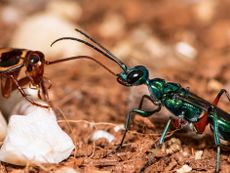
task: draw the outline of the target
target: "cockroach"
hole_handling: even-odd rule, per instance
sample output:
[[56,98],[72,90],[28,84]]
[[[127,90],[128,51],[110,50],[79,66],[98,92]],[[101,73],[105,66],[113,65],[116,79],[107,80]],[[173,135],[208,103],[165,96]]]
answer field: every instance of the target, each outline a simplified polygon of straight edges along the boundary
[[[49,108],[51,104],[49,99],[48,90],[51,86],[50,81],[44,76],[44,72],[45,66],[77,59],[90,59],[102,66],[109,71],[111,71],[102,64],[96,60],[88,56],[79,56],[71,57],[50,61],[45,60],[45,56],[42,52],[38,51],[34,51],[26,49],[8,48],[0,49],[0,70],[1,90],[2,96],[6,98],[10,97],[12,91],[18,89],[18,90],[24,98],[34,105],[39,106],[45,108]],[[41,104],[36,102],[27,95],[23,87],[28,84],[31,84],[28,86],[38,89],[38,97],[48,103],[48,105]],[[19,79],[19,74],[24,68],[25,76]]]

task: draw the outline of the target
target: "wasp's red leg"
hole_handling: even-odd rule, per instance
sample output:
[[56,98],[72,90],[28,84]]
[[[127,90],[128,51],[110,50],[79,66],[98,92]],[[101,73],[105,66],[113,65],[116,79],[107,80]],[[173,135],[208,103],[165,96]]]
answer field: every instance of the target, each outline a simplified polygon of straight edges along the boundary
[[[200,134],[204,132],[206,125],[207,127],[208,121],[208,112],[205,112],[203,116],[201,117],[197,123],[194,123],[194,126],[198,134],[199,132]],[[230,101],[230,97],[229,93],[224,89],[221,89],[216,97],[212,103],[215,107],[217,105],[220,99],[223,94],[224,93],[225,93],[229,101]]]
[[18,79],[14,79],[16,78],[12,75],[10,75],[11,78],[14,83],[17,87],[17,88],[23,97],[32,104],[36,106],[38,106],[44,108],[48,108],[50,107],[46,105],[42,105],[38,103],[37,103],[30,99],[28,97],[22,88],[19,84],[20,83],[16,80]]
[[184,126],[186,122],[184,120],[180,119],[174,119],[176,118],[172,119],[171,123],[174,128],[178,129],[182,128],[183,124]]

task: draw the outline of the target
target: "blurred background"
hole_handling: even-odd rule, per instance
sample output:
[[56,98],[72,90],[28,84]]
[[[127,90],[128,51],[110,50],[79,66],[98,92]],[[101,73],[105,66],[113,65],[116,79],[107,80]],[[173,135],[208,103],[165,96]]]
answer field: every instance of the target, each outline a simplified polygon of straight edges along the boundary
[[[106,0],[20,0],[0,0],[0,44],[2,48],[6,47],[23,48],[45,52],[46,59],[57,59],[75,55],[91,55],[118,73],[120,69],[114,64],[108,61],[97,53],[76,42],[70,41],[62,41],[50,47],[51,43],[58,38],[65,36],[84,38],[73,30],[78,27],[97,40],[123,61],[130,66],[141,64],[145,65],[149,69],[151,78],[160,77],[170,81],[177,82],[206,99],[212,101],[220,89],[224,88],[230,91],[230,0],[224,0],[138,0],[118,0],[114,1]],[[45,67],[45,75],[52,81],[53,86],[50,92],[51,98],[55,105],[60,108],[69,119],[83,119],[91,121],[101,121],[122,123],[128,110],[138,104],[140,97],[143,93],[148,93],[145,87],[141,87],[128,89],[119,85],[114,77],[92,62],[85,60]],[[222,107],[229,110],[228,101],[223,95]],[[170,115],[164,109],[159,115]]]

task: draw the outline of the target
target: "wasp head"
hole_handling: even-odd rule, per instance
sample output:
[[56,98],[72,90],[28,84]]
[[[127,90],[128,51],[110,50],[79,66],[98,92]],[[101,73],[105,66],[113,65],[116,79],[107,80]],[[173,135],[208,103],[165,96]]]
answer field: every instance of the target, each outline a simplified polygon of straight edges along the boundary
[[117,81],[121,84],[127,86],[135,86],[143,84],[145,84],[148,79],[149,75],[148,70],[147,71],[146,67],[142,66],[135,66],[131,68],[129,68],[125,71],[124,71],[119,74],[118,75]]

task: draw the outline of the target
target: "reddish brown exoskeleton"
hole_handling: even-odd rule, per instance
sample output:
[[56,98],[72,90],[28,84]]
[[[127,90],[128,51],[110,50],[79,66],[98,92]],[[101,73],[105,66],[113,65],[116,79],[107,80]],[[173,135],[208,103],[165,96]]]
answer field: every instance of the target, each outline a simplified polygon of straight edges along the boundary
[[[33,51],[25,49],[18,49],[6,48],[4,49],[0,49],[0,69],[1,91],[3,97],[8,98],[15,89],[18,89],[22,96],[27,100],[34,105],[39,106],[44,108],[48,108],[49,106],[38,103],[31,99],[26,93],[22,87],[28,84],[34,88],[38,88],[38,97],[46,102],[50,104],[48,93],[48,89],[52,86],[48,79],[44,77],[44,69],[45,65],[48,65],[66,61],[85,58],[90,59],[102,66],[106,69],[111,71],[102,64],[96,60],[90,57],[86,56],[81,56],[71,57],[50,61],[45,60],[45,57],[43,53],[39,51]],[[23,68],[25,66],[25,76],[19,79],[19,74]],[[49,86],[44,84],[48,82]]]

